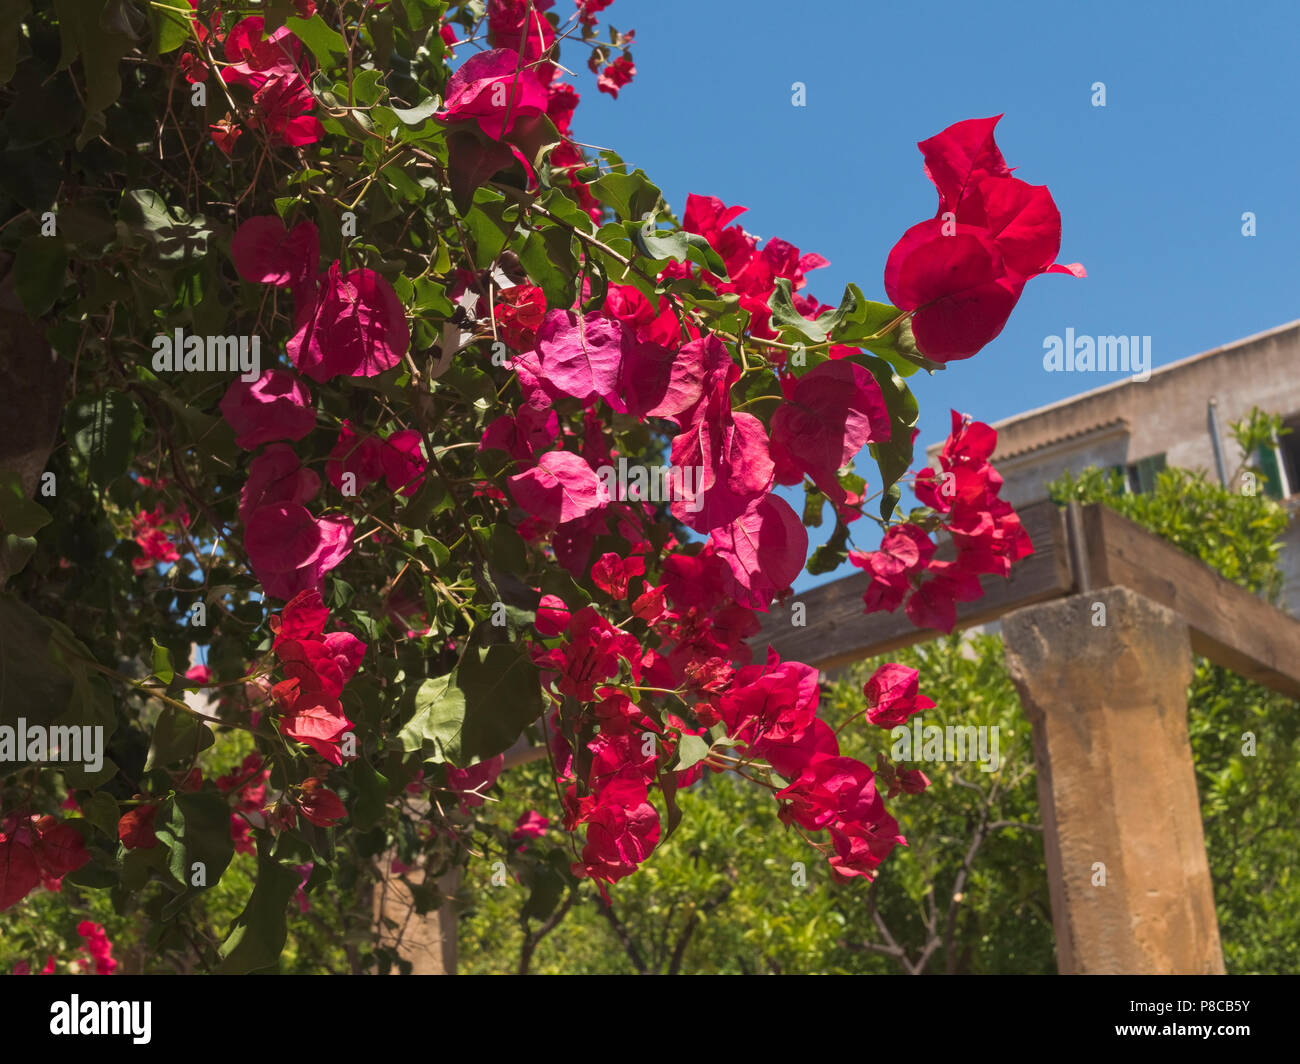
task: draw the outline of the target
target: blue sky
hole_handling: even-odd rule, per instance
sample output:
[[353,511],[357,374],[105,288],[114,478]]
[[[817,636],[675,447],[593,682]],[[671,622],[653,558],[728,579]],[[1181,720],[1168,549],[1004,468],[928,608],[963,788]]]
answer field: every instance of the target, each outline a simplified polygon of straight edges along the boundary
[[[891,3],[833,0],[804,5],[753,0],[618,0],[602,16],[621,30],[635,29],[637,76],[616,101],[598,93],[584,69],[574,131],[581,140],[613,148],[657,182],[679,216],[691,191],[749,207],[739,221],[753,234],[779,237],[831,259],[831,267],[811,274],[808,291],[834,305],[850,280],[872,298],[884,300],[882,273],[888,250],[908,226],[935,213],[937,198],[915,144],[960,119],[1003,113],[998,142],[1018,177],[1050,188],[1064,218],[1060,261],[1084,263],[1088,279],[1053,276],[1032,280],[1003,334],[974,358],[910,380],[921,406],[919,448],[946,435],[950,406],[989,422],[1119,379],[1120,373],[1047,373],[1042,369],[1043,339],[1072,327],[1078,335],[1149,335],[1156,366],[1300,317],[1300,82],[1295,46],[1300,37],[1300,3],[1254,0],[1244,8],[1198,0],[1169,3]],[[791,85],[806,84],[807,107],[791,106]],[[1257,236],[1242,236],[1242,213],[1255,212]],[[1092,107],[1092,84],[1106,86],[1106,107]],[[567,45],[566,66],[583,61],[579,48]]]

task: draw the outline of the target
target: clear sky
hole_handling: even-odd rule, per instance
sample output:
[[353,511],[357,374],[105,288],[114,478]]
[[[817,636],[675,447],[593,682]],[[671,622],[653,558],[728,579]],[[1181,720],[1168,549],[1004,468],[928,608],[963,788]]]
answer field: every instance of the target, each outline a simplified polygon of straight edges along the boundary
[[[936,192],[924,175],[917,142],[962,119],[1004,113],[997,140],[1018,178],[1049,187],[1063,216],[1062,262],[1083,262],[1088,279],[1052,276],[1032,280],[1004,332],[975,358],[909,380],[922,408],[917,451],[946,435],[950,406],[989,422],[1117,380],[1122,374],[1044,372],[1043,339],[1052,334],[1150,336],[1155,367],[1300,317],[1300,4],[1293,0],[1065,3],[832,0],[804,4],[757,0],[617,0],[601,18],[635,34],[636,78],[615,101],[597,92],[585,69],[577,83],[584,96],[573,125],[579,140],[613,148],[657,182],[679,216],[691,191],[750,208],[739,220],[752,234],[779,237],[831,259],[831,267],[811,274],[807,291],[834,305],[850,280],[883,302],[883,268],[889,249],[907,227],[936,213]],[[792,83],[805,83],[807,107],[792,107]],[[1257,236],[1242,236],[1243,212],[1256,215]],[[1105,83],[1106,106],[1092,106],[1094,82]],[[875,544],[866,522],[859,522],[859,546]],[[582,59],[579,48],[566,46],[570,67]],[[571,0],[557,0],[555,10],[567,18]],[[795,588],[820,582],[805,575]]]

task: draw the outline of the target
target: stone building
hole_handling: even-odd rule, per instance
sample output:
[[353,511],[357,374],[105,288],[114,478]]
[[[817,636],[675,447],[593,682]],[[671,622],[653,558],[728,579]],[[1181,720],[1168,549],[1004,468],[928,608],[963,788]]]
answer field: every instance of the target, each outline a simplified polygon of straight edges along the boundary
[[[1250,459],[1265,474],[1257,489],[1282,500],[1292,515],[1281,558],[1285,578],[1283,601],[1288,611],[1300,617],[1300,424],[1300,320],[1151,370],[1148,379],[1130,377],[995,423],[999,442],[992,460],[1005,482],[1001,495],[1018,508],[1047,497],[1047,484],[1068,470],[1077,473],[1092,465],[1120,469],[1130,492],[1150,490],[1157,472],[1167,465],[1207,471],[1212,479],[1227,484],[1237,473],[1243,459],[1228,429],[1229,423],[1245,417],[1252,407],[1283,416],[1292,432]],[[934,443],[926,450],[933,466],[941,443]]]

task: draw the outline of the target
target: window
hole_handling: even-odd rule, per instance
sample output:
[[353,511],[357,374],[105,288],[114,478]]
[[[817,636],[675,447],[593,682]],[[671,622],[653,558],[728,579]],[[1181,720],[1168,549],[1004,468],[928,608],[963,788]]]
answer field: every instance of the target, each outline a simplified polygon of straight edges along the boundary
[[1166,468],[1166,455],[1163,453],[1141,459],[1136,463],[1124,467],[1125,482],[1128,492],[1138,494],[1147,494],[1154,490],[1158,473]]
[[1275,446],[1262,445],[1256,452],[1256,462],[1262,475],[1264,493],[1269,497],[1275,499],[1281,499],[1286,492],[1282,477],[1282,466],[1280,460],[1279,449]]
[[1290,433],[1280,435],[1278,441],[1278,449],[1281,462],[1281,470],[1291,495],[1300,492],[1300,412],[1285,419],[1283,427],[1291,429]]

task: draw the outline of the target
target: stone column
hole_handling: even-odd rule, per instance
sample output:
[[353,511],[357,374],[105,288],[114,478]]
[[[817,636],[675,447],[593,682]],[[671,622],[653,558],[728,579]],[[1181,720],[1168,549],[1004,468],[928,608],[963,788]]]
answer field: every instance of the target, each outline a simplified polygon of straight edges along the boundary
[[1032,728],[1059,970],[1063,974],[1223,974],[1224,968],[1186,720],[1186,691],[1193,665],[1187,626],[1177,614],[1126,588],[1109,587],[1018,610],[1002,619],[1006,660]]
[[[460,869],[455,869],[436,880],[436,888],[443,898],[442,905],[422,915],[417,913],[411,892],[397,875],[388,875],[375,886],[373,899],[376,934],[379,946],[395,947],[399,955],[412,964],[412,975],[453,975],[457,973],[458,957],[457,914],[454,895],[459,887],[461,876]],[[416,869],[406,875],[418,886],[425,882],[424,870]],[[391,858],[391,853],[384,858],[386,865]]]

